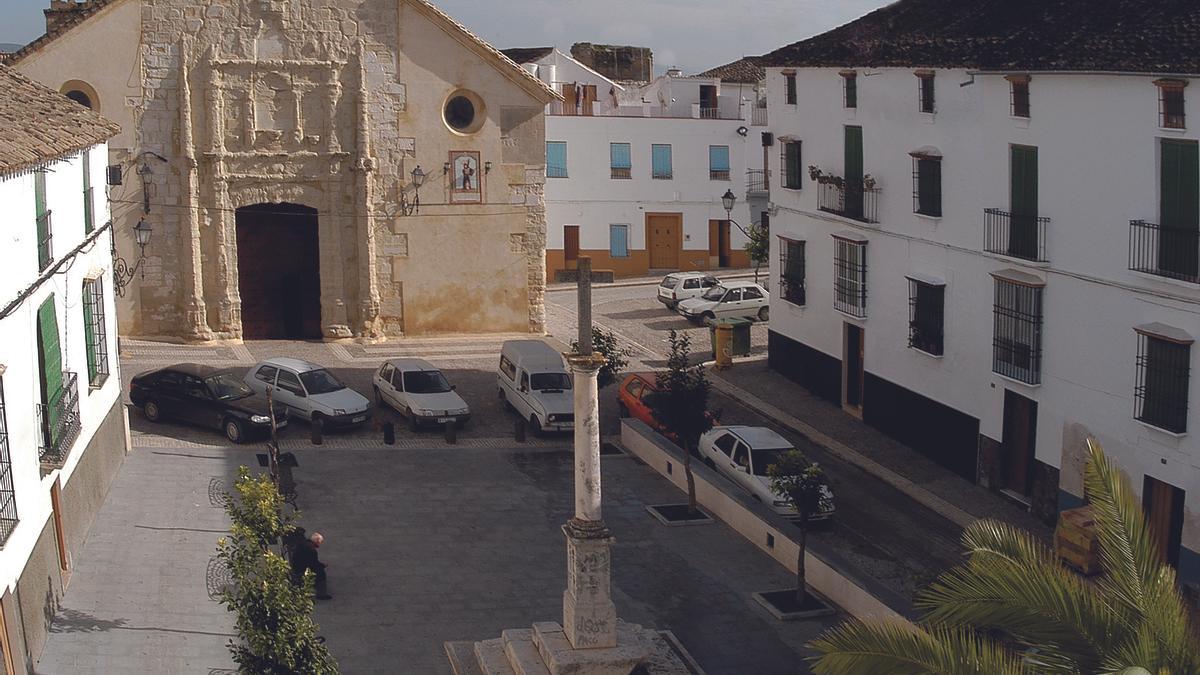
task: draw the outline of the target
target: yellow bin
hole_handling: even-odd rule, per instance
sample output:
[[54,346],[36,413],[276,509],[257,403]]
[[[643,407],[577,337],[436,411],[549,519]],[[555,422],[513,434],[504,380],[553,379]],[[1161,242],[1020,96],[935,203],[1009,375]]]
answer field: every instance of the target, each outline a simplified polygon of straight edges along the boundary
[[727,323],[722,322],[715,325],[714,341],[715,361],[715,367],[722,370],[731,367],[733,354],[732,352],[733,342],[733,326]]

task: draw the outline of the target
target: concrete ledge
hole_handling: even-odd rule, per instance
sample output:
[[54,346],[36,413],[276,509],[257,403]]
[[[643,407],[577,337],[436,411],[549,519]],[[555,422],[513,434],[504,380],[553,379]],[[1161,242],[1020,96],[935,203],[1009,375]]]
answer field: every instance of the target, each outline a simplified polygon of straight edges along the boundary
[[837,610],[823,601],[820,597],[809,590],[808,598],[825,607],[822,608],[790,612],[779,609],[767,596],[784,592],[795,593],[795,589],[779,589],[775,590],[751,593],[754,599],[778,620],[787,621],[800,620],[835,615]]
[[[694,463],[692,468],[698,503],[794,574],[800,546],[794,537],[796,526],[752,499],[703,463]],[[832,551],[824,550],[815,542],[809,542],[806,551],[806,574],[810,587],[855,618],[908,619],[915,617],[909,601],[860,571],[849,561]],[[621,441],[627,451],[654,469],[682,490],[686,491],[686,477],[683,469],[683,451],[636,419],[622,419],[621,424]]]
[[691,518],[680,520],[673,520],[664,514],[660,507],[676,507],[681,506],[686,507],[686,504],[663,504],[659,505],[647,505],[645,508],[652,516],[662,524],[669,527],[692,526],[710,524],[715,522],[713,518],[702,510],[698,510],[698,517]]

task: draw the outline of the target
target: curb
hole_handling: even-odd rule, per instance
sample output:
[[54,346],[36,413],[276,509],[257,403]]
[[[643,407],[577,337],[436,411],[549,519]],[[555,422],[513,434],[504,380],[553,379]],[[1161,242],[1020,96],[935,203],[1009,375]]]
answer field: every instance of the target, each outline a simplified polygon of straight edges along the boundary
[[[594,283],[591,288],[613,288],[656,285],[661,282],[661,277],[646,277],[637,279],[632,279],[607,283]],[[727,274],[716,273],[712,275],[719,279],[742,279],[753,278],[755,274],[751,271],[738,271]],[[554,292],[566,290],[574,290],[578,285],[570,281],[561,283],[547,284],[546,292]]]
[[945,518],[964,528],[979,519],[870,458],[784,411],[731,383],[713,369],[708,372],[715,387],[783,426],[788,428],[835,455],[883,481],[917,502]]

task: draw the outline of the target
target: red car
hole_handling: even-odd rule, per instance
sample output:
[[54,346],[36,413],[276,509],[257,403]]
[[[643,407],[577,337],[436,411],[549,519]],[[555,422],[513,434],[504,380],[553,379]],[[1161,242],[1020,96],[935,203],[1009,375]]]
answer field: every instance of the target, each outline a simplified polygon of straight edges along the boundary
[[[676,441],[675,434],[666,431],[665,427],[654,418],[650,404],[652,397],[658,394],[655,374],[634,373],[626,376],[622,382],[618,391],[618,404],[621,417],[632,417],[643,422],[672,441]],[[714,426],[718,425],[718,413],[711,410],[707,413]]]

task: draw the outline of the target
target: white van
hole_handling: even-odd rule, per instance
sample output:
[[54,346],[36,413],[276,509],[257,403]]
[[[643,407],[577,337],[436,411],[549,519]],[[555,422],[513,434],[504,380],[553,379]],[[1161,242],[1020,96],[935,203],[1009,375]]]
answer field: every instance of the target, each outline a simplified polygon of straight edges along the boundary
[[498,395],[524,419],[528,420],[532,432],[537,435],[544,431],[568,431],[574,428],[572,380],[561,355],[547,344],[539,340],[509,340],[503,343],[497,375]]

